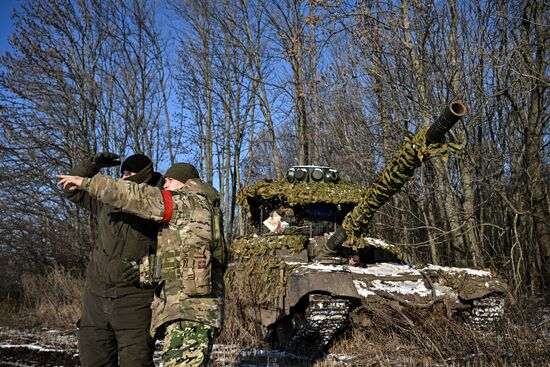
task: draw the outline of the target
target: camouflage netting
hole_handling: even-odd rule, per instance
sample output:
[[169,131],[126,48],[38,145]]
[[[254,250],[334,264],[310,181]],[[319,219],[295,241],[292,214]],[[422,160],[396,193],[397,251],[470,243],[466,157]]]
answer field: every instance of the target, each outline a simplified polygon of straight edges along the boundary
[[496,293],[504,294],[510,296],[511,294],[506,283],[499,278],[490,276],[478,276],[470,274],[467,272],[451,272],[442,270],[428,269],[420,269],[429,277],[437,280],[439,284],[449,287],[458,291],[459,297],[464,300],[468,300],[481,298],[489,294]]
[[224,328],[222,336],[223,342],[230,344],[241,343],[250,346],[264,347],[267,340],[268,331],[266,326],[272,324],[282,313],[282,304],[285,286],[289,276],[295,268],[276,257],[270,257],[262,258],[255,257],[251,258],[241,258],[242,261],[232,262],[226,271],[225,278],[226,291]]
[[236,295],[242,304],[270,309],[277,309],[284,291],[288,276],[297,265],[288,265],[283,259],[272,256],[262,258],[258,256],[274,255],[276,250],[288,250],[291,254],[299,252],[305,248],[308,238],[304,236],[286,236],[267,236],[251,238],[241,237],[236,238],[231,245],[231,251],[235,261],[226,273],[226,287],[227,293]]
[[341,211],[340,220],[359,202],[362,196],[366,194],[366,188],[348,181],[340,181],[336,183],[291,183],[283,179],[275,180],[265,179],[249,187],[241,189],[238,194],[238,202],[248,213],[249,217],[256,226],[260,226],[262,219],[262,215],[266,216],[272,211],[282,212],[286,208],[301,206],[305,206],[311,204],[327,204],[338,205]]
[[231,245],[231,253],[238,258],[246,258],[254,256],[275,255],[276,250],[284,249],[289,250],[290,254],[294,254],[299,252],[305,248],[308,242],[308,238],[305,236],[294,236],[290,235],[278,236],[264,236],[251,238],[239,237],[234,240]]
[[361,248],[364,242],[360,241],[361,236],[366,230],[369,223],[377,210],[405,185],[413,175],[416,168],[420,167],[423,162],[434,156],[440,156],[444,159],[448,159],[448,153],[461,153],[463,148],[462,146],[453,143],[435,144],[427,144],[426,139],[426,135],[427,129],[422,129],[416,135],[406,138],[406,142],[396,157],[391,161],[388,164],[377,180],[369,187],[366,193],[362,195],[360,202],[355,207],[346,217],[342,225],[347,233],[350,242],[354,248]]
[[323,182],[315,183],[291,183],[284,179],[275,180],[265,179],[249,187],[240,190],[237,197],[239,204],[246,208],[251,206],[257,201],[262,200],[270,200],[277,197],[284,198],[285,202],[291,206],[315,203],[348,204],[356,204],[366,192],[366,188],[351,182],[343,180],[336,183],[327,183]]
[[225,278],[226,282],[225,287],[229,299],[237,300],[242,307],[257,307],[271,310],[275,310],[281,308],[281,301],[284,294],[284,289],[290,274],[297,266],[285,263],[282,259],[275,257],[269,257],[267,258],[255,258],[240,262],[233,263],[227,270]]

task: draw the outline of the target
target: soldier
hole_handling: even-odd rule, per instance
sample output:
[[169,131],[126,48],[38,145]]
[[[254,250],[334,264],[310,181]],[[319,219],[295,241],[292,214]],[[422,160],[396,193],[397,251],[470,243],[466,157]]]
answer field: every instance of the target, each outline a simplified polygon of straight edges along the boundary
[[163,360],[164,366],[206,366],[210,355],[213,337],[220,330],[222,321],[223,279],[226,257],[220,223],[219,196],[215,189],[200,180],[196,167],[186,163],[176,163],[165,174],[164,191],[149,186],[98,175],[91,179],[64,175],[58,176],[59,182],[64,188],[79,189],[88,193],[100,201],[126,211],[162,223],[159,234],[156,263],[160,264],[160,283],[155,290],[155,297],[152,305],[153,313],[151,328],[151,335],[164,338]]
[[[155,251],[159,226],[156,222],[123,212],[97,200],[85,191],[65,190],[65,196],[74,203],[94,214],[97,219],[98,229],[97,238],[92,250],[86,273],[86,282],[83,297],[83,308],[79,325],[78,340],[80,360],[83,367],[90,366],[96,367],[117,365],[130,367],[143,366],[153,366],[154,340],[149,333],[151,318],[150,304],[153,298],[153,290],[140,287],[138,279],[132,271],[131,262],[141,258],[147,254]],[[121,165],[122,178],[129,182],[142,183],[151,188],[161,180],[161,175],[153,171],[152,161],[143,154],[136,154],[127,158]],[[121,163],[117,154],[111,153],[100,153],[74,167],[70,173],[86,177],[93,177],[98,173],[100,168],[116,166]]]

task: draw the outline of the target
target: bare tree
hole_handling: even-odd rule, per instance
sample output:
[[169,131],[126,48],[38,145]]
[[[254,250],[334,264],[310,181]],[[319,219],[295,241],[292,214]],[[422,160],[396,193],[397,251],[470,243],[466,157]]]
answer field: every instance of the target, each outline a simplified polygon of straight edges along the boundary
[[124,2],[114,1],[81,1],[73,2],[36,0],[23,4],[16,15],[16,29],[12,38],[13,53],[4,54],[0,62],[4,71],[0,76],[0,100],[2,155],[0,163],[5,172],[14,172],[9,178],[10,184],[2,185],[1,194],[6,204],[2,226],[3,238],[2,247],[10,249],[18,271],[37,271],[56,264],[82,269],[90,244],[94,239],[95,219],[66,203],[55,183],[55,174],[68,172],[71,166],[99,151],[114,151],[124,154],[129,148],[158,157],[153,148],[161,145],[160,137],[163,133],[159,125],[158,69],[161,65],[151,52],[152,44],[149,29],[154,27],[154,11],[143,1]]

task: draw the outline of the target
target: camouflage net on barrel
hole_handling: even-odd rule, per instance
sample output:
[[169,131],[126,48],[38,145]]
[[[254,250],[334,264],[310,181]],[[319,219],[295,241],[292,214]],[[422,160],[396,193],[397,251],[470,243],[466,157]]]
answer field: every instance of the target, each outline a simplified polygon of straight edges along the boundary
[[240,237],[236,238],[231,245],[231,254],[240,258],[244,257],[246,258],[254,256],[275,255],[275,250],[289,250],[289,254],[295,254],[304,249],[309,239],[305,236],[295,235],[297,236],[289,235],[280,236],[274,235],[272,236],[261,236],[252,238]]
[[354,248],[359,248],[363,246],[364,242],[360,240],[361,236],[366,230],[369,223],[377,210],[405,185],[413,175],[416,168],[420,167],[423,162],[434,156],[440,156],[444,159],[448,159],[448,153],[460,153],[464,150],[461,145],[453,143],[444,143],[428,144],[426,140],[426,135],[427,129],[421,129],[418,133],[411,137],[406,137],[406,142],[396,157],[391,161],[388,164],[377,180],[369,187],[357,205],[346,217],[342,225],[348,236],[349,241]]

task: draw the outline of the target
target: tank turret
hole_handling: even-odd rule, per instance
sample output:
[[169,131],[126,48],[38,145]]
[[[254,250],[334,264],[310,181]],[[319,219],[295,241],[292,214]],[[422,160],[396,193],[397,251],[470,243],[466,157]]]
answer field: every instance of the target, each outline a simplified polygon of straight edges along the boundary
[[228,308],[233,309],[248,335],[261,335],[272,347],[310,356],[321,355],[336,335],[346,327],[350,314],[375,304],[384,305],[388,299],[405,307],[420,307],[445,310],[446,316],[460,319],[471,325],[486,326],[502,317],[508,289],[506,283],[489,271],[476,269],[443,267],[434,265],[412,266],[406,261],[406,254],[398,247],[381,240],[365,236],[367,227],[375,212],[411,178],[415,169],[430,157],[455,150],[456,145],[444,143],[444,134],[467,112],[462,102],[453,102],[429,129],[421,129],[413,136],[407,138],[405,144],[375,182],[367,188],[343,179],[337,169],[323,166],[294,166],[289,169],[285,179],[265,179],[239,191],[238,202],[247,213],[247,235],[236,238],[231,245],[232,261],[226,275]]

